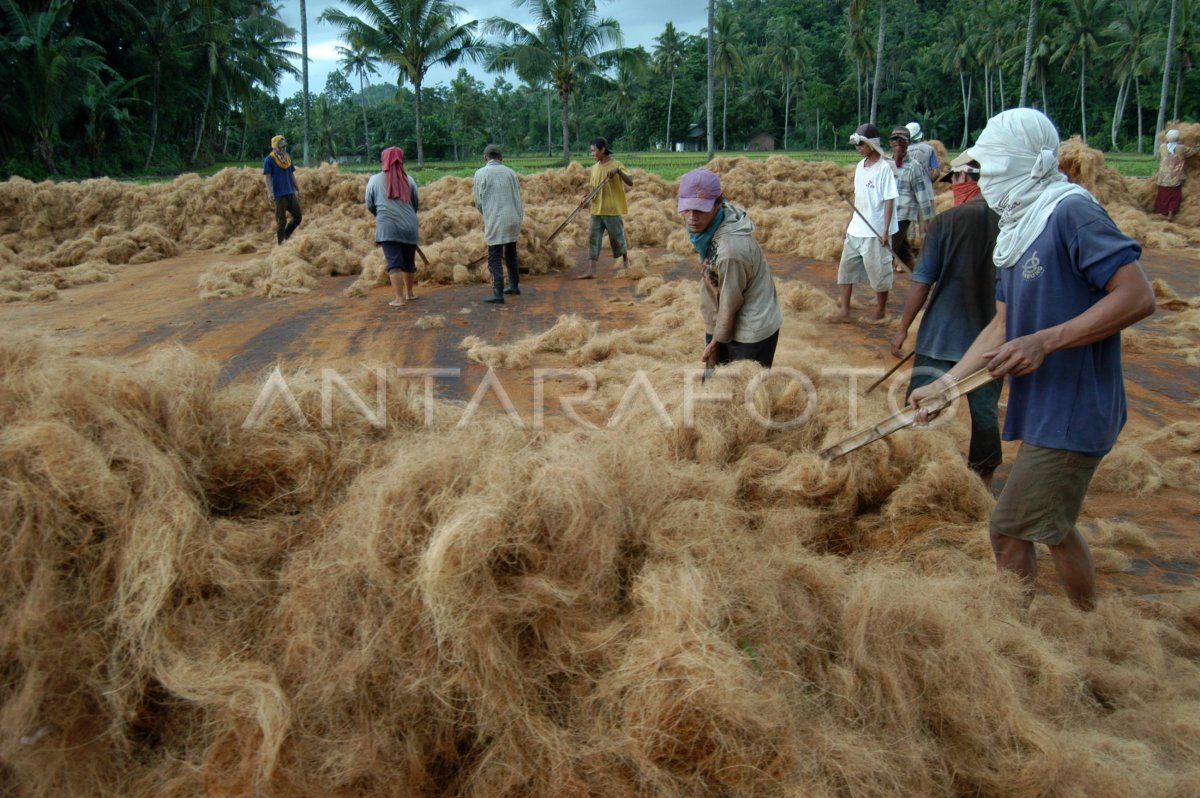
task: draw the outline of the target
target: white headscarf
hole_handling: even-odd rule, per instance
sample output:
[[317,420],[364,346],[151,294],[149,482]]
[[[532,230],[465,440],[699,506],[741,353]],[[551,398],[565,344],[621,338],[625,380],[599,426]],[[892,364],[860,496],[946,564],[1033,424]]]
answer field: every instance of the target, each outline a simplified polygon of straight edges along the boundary
[[1169,129],[1165,136],[1166,146],[1169,152],[1173,155],[1177,151],[1179,136],[1179,131],[1176,129]]
[[993,255],[995,266],[1005,268],[1012,267],[1044,229],[1051,214],[1060,202],[1070,196],[1083,196],[1096,201],[1084,188],[1070,183],[1058,169],[1059,138],[1053,124],[1044,114],[1032,109],[1020,108],[1002,112],[989,120],[977,143],[970,149],[971,157],[980,163],[981,171],[979,186],[986,203],[1000,215],[1000,228]]
[[879,137],[865,137],[853,132],[849,139],[850,143],[855,147],[860,143],[865,143],[872,147],[885,161],[890,157],[881,149],[881,142]]

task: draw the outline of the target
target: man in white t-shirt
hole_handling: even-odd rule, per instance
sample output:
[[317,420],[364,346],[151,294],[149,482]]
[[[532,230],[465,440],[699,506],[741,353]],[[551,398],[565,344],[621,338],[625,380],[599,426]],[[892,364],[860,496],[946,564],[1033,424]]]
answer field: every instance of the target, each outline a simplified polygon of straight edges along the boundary
[[890,162],[884,157],[877,128],[871,123],[860,125],[849,140],[863,157],[855,169],[855,209],[846,228],[844,245],[837,277],[839,288],[839,313],[833,320],[843,322],[849,320],[849,308],[853,286],[860,282],[868,282],[876,293],[875,320],[884,318],[888,294],[893,284],[892,256],[889,246],[889,237],[898,231],[898,222],[893,213],[898,191],[895,176]]

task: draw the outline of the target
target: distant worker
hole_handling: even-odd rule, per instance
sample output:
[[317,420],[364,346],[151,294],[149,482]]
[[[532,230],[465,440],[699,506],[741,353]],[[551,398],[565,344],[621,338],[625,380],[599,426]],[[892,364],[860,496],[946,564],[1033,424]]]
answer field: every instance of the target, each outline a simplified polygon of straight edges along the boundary
[[771,368],[783,319],[770,269],[759,245],[754,237],[754,226],[744,210],[724,201],[719,177],[708,169],[695,169],[681,177],[678,192],[678,210],[683,216],[692,243],[701,261],[702,271],[699,302],[706,333],[702,361],[713,366],[739,360],[754,360],[766,368]]
[[[979,191],[979,164],[966,153],[954,160],[942,181],[952,183],[955,207],[937,216],[931,224],[911,281],[911,286],[899,326],[891,341],[891,353],[899,359],[910,327],[921,308],[926,307],[916,339],[914,367],[908,393],[934,381],[956,365],[982,330],[989,324],[995,315],[996,272],[992,257],[1000,218],[988,206]],[[998,407],[1002,384],[996,380],[967,395],[971,421],[968,465],[991,490],[993,472],[1003,462]]]
[[271,139],[272,151],[264,160],[263,173],[269,201],[273,202],[275,210],[277,235],[277,244],[281,244],[289,238],[302,221],[302,214],[300,202],[300,192],[295,177],[295,168],[291,158],[287,151],[288,142],[284,136],[276,135]]
[[366,207],[376,218],[375,242],[383,249],[389,281],[396,297],[387,304],[394,307],[404,307],[408,301],[416,299],[413,290],[416,268],[415,256],[419,241],[417,212],[419,207],[418,184],[404,169],[404,153],[400,147],[388,147],[381,152],[382,171],[371,176],[367,184],[365,194]]
[[[504,304],[504,294],[519,295],[519,267],[517,241],[523,219],[523,207],[518,176],[512,169],[502,164],[503,157],[499,145],[488,144],[483,151],[485,165],[475,172],[473,184],[474,203],[483,216],[485,241],[488,247],[487,259],[492,282],[492,295],[484,302]],[[502,256],[507,268],[509,288],[504,289],[504,275],[501,262]]]
[[893,168],[881,149],[878,129],[873,124],[865,123],[857,128],[849,140],[863,158],[856,166],[854,181],[854,211],[847,225],[837,277],[839,287],[838,314],[833,320],[841,322],[848,321],[853,285],[866,280],[875,292],[875,320],[884,318],[888,294],[893,285],[892,256],[889,236],[897,231],[898,225],[893,213],[898,192]]
[[[625,172],[621,163],[612,158],[608,142],[601,136],[591,141],[590,152],[595,161],[589,172],[589,188],[594,189],[604,183],[603,187],[591,201],[588,239],[589,259],[587,271],[577,279],[591,279],[597,276],[597,264],[604,234],[607,230],[613,257],[622,257],[624,268],[628,269],[628,248],[624,230],[623,217],[628,211],[625,187],[632,187],[634,182],[631,176]],[[612,179],[605,181],[612,174]],[[585,201],[589,192],[584,195]]]
[[1185,181],[1184,160],[1197,154],[1197,148],[1185,145],[1179,142],[1180,135],[1178,129],[1168,129],[1165,135],[1165,141],[1159,146],[1158,153],[1159,165],[1156,177],[1156,183],[1158,187],[1154,211],[1165,216],[1172,222],[1180,207],[1182,196],[1182,186]]
[[910,122],[905,127],[910,135],[911,142],[908,149],[908,155],[921,164],[928,180],[931,196],[933,193],[933,183],[939,179],[941,165],[933,147],[923,141],[923,132],[920,124],[916,122]]
[[1089,547],[1076,525],[1090,481],[1103,456],[1113,447],[1128,415],[1122,372],[1120,331],[1154,312],[1154,293],[1139,263],[1141,245],[1121,232],[1094,197],[1059,172],[1059,137],[1052,122],[1039,111],[1021,107],[993,116],[969,153],[981,166],[979,186],[987,204],[1001,216],[992,259],[997,269],[995,316],[955,366],[940,379],[911,393],[910,404],[947,388],[986,365],[992,377],[1010,377],[1004,439],[1023,441],[990,518],[989,536],[998,569],[1018,575],[1031,598],[1037,576],[1036,543],[1046,544],[1071,602],[1084,611],[1095,605],[1095,571]]
[[[911,223],[918,223],[922,238],[926,232],[933,214],[933,193],[922,166],[907,153],[910,141],[908,130],[902,126],[892,131],[889,140],[893,155],[892,160],[896,169],[897,199],[895,205],[895,217],[898,223],[898,230],[892,237],[892,251],[911,273],[915,265],[915,256],[908,238]],[[902,271],[898,264],[895,271]]]

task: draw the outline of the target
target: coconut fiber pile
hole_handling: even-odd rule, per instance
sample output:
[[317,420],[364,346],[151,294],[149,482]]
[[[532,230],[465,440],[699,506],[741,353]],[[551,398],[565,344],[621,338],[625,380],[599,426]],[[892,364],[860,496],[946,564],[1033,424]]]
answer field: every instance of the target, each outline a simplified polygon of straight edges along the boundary
[[[780,286],[789,328],[768,381],[747,363],[721,369],[703,385],[687,374],[699,335],[693,284],[646,284],[647,324],[614,332],[575,316],[507,348],[466,341],[473,357],[563,370],[547,389],[547,419],[537,430],[526,407],[506,414],[495,390],[478,409],[427,399],[422,386],[369,375],[323,391],[320,380],[294,376],[254,413],[265,386],[216,387],[218,366],[179,348],[135,360],[90,360],[21,334],[0,341],[0,793],[27,796],[629,796],[1195,796],[1200,769],[1200,613],[1106,593],[1094,614],[1074,612],[1056,589],[1025,608],[1018,585],[995,575],[984,529],[991,499],[959,455],[965,425],[902,433],[830,464],[816,453],[848,432],[846,379],[827,372],[842,362],[818,345],[817,320],[829,301],[801,284]],[[1120,568],[1151,540],[1132,524],[1087,524],[1100,568]],[[1154,443],[1195,459],[1196,429],[1177,427]],[[853,395],[865,420],[884,411],[880,397],[860,394]]]
[[[373,220],[362,205],[366,175],[342,174],[331,164],[297,171],[305,221],[284,247],[274,247],[274,216],[257,169],[227,169],[208,179],[186,174],[167,184],[140,186],[104,179],[70,183],[33,183],[17,177],[0,185],[0,301],[54,299],[61,288],[109,279],[121,264],[155,261],[185,251],[215,251],[214,262],[198,283],[201,296],[214,298],[251,294],[270,297],[308,291],[329,275],[361,275],[347,292],[355,297],[387,281],[382,253],[374,244]],[[853,167],[774,156],[766,160],[717,158],[710,166],[721,175],[727,198],[752,212],[760,242],[767,251],[825,260],[838,258],[852,195]],[[471,180],[446,176],[420,189],[420,239],[428,264],[418,258],[418,279],[446,283],[485,282],[487,265],[467,266],[486,254],[481,217],[472,205]],[[1153,181],[1126,178],[1104,165],[1103,154],[1072,140],[1063,145],[1063,168],[1102,200],[1124,231],[1153,247],[1179,248],[1200,243],[1200,199],[1186,194],[1176,226],[1148,214],[1154,199]],[[586,246],[586,212],[547,247],[548,234],[571,212],[586,189],[587,171],[575,162],[570,167],[521,177],[527,217],[518,243],[522,265],[539,274],[573,266],[572,246]],[[667,247],[681,255],[693,251],[675,211],[675,184],[636,169],[625,230],[631,247]],[[1182,141],[1200,144],[1200,125],[1182,125]],[[220,255],[259,253],[260,258],[223,260]],[[949,193],[939,183],[942,210],[949,205]],[[1200,160],[1188,161],[1189,174],[1200,170]]]

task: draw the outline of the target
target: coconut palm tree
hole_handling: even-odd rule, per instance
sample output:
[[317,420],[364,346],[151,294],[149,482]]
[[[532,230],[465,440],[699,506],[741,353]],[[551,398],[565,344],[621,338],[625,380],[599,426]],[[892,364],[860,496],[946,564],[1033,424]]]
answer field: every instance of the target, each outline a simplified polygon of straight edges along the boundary
[[737,22],[737,17],[731,2],[726,0],[717,5],[715,13],[714,38],[714,68],[716,75],[721,77],[723,88],[722,132],[721,150],[727,150],[727,114],[729,78],[743,69],[744,63],[741,49],[742,37]]
[[1135,93],[1138,121],[1138,136],[1139,152],[1142,144],[1140,86],[1142,77],[1147,76],[1152,63],[1157,60],[1151,53],[1158,29],[1155,19],[1159,8],[1159,0],[1121,0],[1117,18],[1110,23],[1105,32],[1111,42],[1105,47],[1118,87],[1111,127],[1111,140],[1114,150],[1118,145],[1118,135],[1132,84]]
[[1175,49],[1179,18],[1179,0],[1171,0],[1171,8],[1166,51],[1164,59],[1162,86],[1154,140],[1156,146],[1166,121],[1166,110],[1168,98],[1170,72]]
[[682,57],[683,42],[672,22],[667,21],[664,32],[655,38],[656,46],[653,52],[654,63],[659,69],[669,75],[670,83],[665,141],[668,150],[672,149],[671,144],[671,123],[676,71],[678,64]]
[[783,135],[783,147],[786,151],[788,145],[788,132],[790,121],[790,101],[793,82],[807,67],[808,55],[801,38],[799,24],[793,17],[777,17],[768,24],[769,51],[784,79],[784,96],[785,101]]
[[303,122],[302,141],[302,164],[307,167],[309,163],[310,135],[310,118],[311,114],[310,101],[309,70],[306,0],[300,0],[299,5],[301,29],[302,89]]
[[460,7],[442,0],[347,0],[347,4],[364,16],[356,17],[336,8],[326,9],[318,18],[342,29],[350,42],[354,36],[383,60],[399,68],[401,82],[406,79],[412,83],[415,97],[415,133],[418,167],[423,165],[422,87],[429,69],[436,65],[452,66],[464,58],[477,59],[482,53],[482,46],[475,36],[477,22],[458,23],[456,18],[465,11]]
[[864,65],[873,55],[870,41],[867,36],[863,22],[863,14],[865,7],[865,0],[851,0],[849,6],[847,35],[841,53],[846,58],[854,62],[856,78],[857,108],[856,124],[862,121],[863,114],[862,92],[864,80]]
[[367,161],[371,160],[368,123],[366,109],[365,85],[369,85],[367,75],[379,75],[378,59],[359,37],[351,34],[348,38],[349,47],[336,46],[336,50],[341,57],[339,63],[344,74],[348,77],[353,74],[358,77],[360,85],[360,102],[363,118],[365,154]]
[[622,40],[619,23],[613,18],[599,16],[594,0],[514,0],[516,7],[528,9],[534,20],[534,28],[530,29],[506,19],[494,18],[487,20],[484,27],[487,32],[502,37],[503,42],[493,49],[488,63],[491,68],[514,68],[519,75],[544,75],[552,82],[560,98],[564,166],[570,161],[568,108],[570,96],[584,76],[598,72],[615,63]]
[[872,124],[876,123],[878,101],[882,76],[882,66],[885,36],[886,0],[879,0],[879,23],[876,56],[875,74],[872,89],[872,94],[869,120]]
[[1027,105],[1027,93],[1032,63],[1033,45],[1038,13],[1038,0],[1029,0],[1029,11],[1026,29],[1025,48],[1024,54],[1021,87],[1019,104],[1022,108]]
[[1100,49],[1101,30],[1108,13],[1109,0],[1067,0],[1066,5],[1067,16],[1064,28],[1065,37],[1055,56],[1062,59],[1064,71],[1078,57],[1080,69],[1079,92],[1081,121],[1081,135],[1084,145],[1088,142],[1086,110],[1086,93],[1088,56],[1096,54]]
[[969,83],[967,77],[975,63],[975,27],[961,14],[953,14],[945,18],[943,40],[951,44],[944,52],[941,67],[956,72],[960,81],[960,88],[963,107],[963,131],[960,149],[968,147],[970,131],[970,106],[973,87],[973,77]]
[[59,123],[81,106],[89,81],[98,80],[104,67],[104,50],[100,45],[82,36],[69,22],[73,6],[72,0],[51,0],[46,11],[28,15],[12,0],[0,0],[0,4],[8,19],[9,29],[5,37],[0,38],[0,60],[10,72],[9,77],[15,96],[11,99],[29,127],[37,152],[52,174],[58,174],[53,151]]
[[163,59],[168,52],[179,45],[189,18],[189,8],[185,0],[153,0],[148,9],[144,10],[130,0],[119,0],[118,7],[126,16],[137,35],[146,45],[151,61],[151,88],[149,142],[143,170],[150,169],[156,145],[159,121],[159,100],[161,89]]

